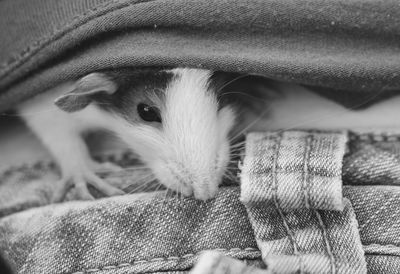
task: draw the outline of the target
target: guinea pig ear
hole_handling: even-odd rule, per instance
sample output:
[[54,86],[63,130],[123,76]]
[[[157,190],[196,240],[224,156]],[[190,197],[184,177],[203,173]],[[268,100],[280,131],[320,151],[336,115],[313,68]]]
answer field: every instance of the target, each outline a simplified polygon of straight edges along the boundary
[[78,111],[83,109],[90,104],[93,100],[95,95],[102,94],[106,94],[111,95],[117,91],[118,87],[117,83],[113,81],[114,80],[104,73],[99,73],[95,72],[87,75],[78,80],[75,84],[75,88],[70,92],[63,95],[57,98],[54,103],[61,109],[67,112],[73,112]]

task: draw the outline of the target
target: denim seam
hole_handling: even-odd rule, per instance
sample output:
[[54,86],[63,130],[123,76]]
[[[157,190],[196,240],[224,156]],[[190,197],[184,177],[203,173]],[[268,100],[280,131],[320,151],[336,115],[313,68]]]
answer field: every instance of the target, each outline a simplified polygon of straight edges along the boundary
[[398,246],[391,244],[386,245],[374,244],[370,244],[368,245],[363,245],[362,247],[364,251],[365,254],[371,254],[390,255],[394,255],[399,256],[400,252],[400,246]]
[[387,133],[381,133],[383,134],[375,133],[362,133],[358,134],[351,132],[349,139],[352,141],[363,141],[382,142],[389,142],[400,141],[400,137],[399,135],[400,133],[391,133],[393,134]]
[[309,179],[308,168],[310,156],[311,148],[312,137],[313,136],[310,135],[306,136],[306,142],[304,156],[304,160],[303,171],[304,173],[302,185],[302,191],[303,191],[306,208],[310,208],[311,205],[309,197]]
[[[72,272],[68,272],[68,274],[85,274],[98,272],[100,271],[111,270],[125,267],[134,266],[138,264],[148,263],[155,262],[160,262],[177,261],[183,259],[191,258],[200,255],[203,251],[196,253],[191,253],[180,256],[160,257],[156,258],[139,260],[127,263],[122,263],[113,265],[109,265],[98,268],[83,269],[82,271]],[[258,249],[254,248],[233,248],[229,249],[217,248],[219,249],[214,249],[215,251],[224,252],[247,251],[255,251],[260,252]]]
[[310,162],[312,147],[313,135],[307,135],[305,139],[305,145],[304,160],[303,158],[304,163],[303,168],[304,174],[302,187],[304,186],[303,192],[305,198],[306,208],[311,209],[314,213],[317,218],[320,227],[322,231],[322,235],[324,239],[331,266],[331,274],[336,273],[335,261],[329,241],[327,235],[326,227],[323,221],[321,216],[317,210],[312,209],[311,200],[309,199],[309,195],[310,183],[309,178],[308,169]]
[[[90,9],[86,10],[81,14],[74,16],[68,24],[64,25],[60,28],[55,28],[48,34],[33,42],[17,54],[10,58],[6,61],[0,65],[0,78],[4,78],[10,73],[21,65],[25,63],[33,56],[42,49],[51,43],[58,40],[64,36],[68,32],[86,24],[97,18],[101,17],[117,10],[121,10],[132,5],[148,2],[157,1],[155,0],[143,0],[139,2],[136,0],[130,1],[120,4],[119,5],[120,1],[116,0],[111,1],[94,7]],[[81,23],[78,22],[85,17],[87,17],[85,21]],[[117,5],[107,10],[106,9],[115,4]]]
[[313,210],[318,221],[318,223],[322,231],[322,234],[325,242],[326,248],[326,250],[329,256],[330,260],[331,268],[331,272],[332,274],[336,273],[336,268],[334,255],[333,255],[331,246],[328,238],[327,233],[326,227],[319,212],[317,210]]
[[[286,170],[283,168],[280,170],[276,170],[276,174],[297,174],[302,171],[300,170]],[[326,178],[335,178],[342,177],[339,175],[331,175],[333,176],[326,175],[322,175],[318,173],[309,172],[309,174],[316,176],[318,176]],[[257,172],[258,171],[252,171],[251,175],[255,175],[266,176],[264,175],[268,172],[265,171],[261,171]]]
[[274,155],[272,167],[272,179],[273,201],[276,208],[282,220],[284,226],[286,230],[288,237],[292,244],[294,253],[298,258],[299,260],[300,274],[304,273],[303,268],[303,264],[301,256],[299,252],[299,248],[297,243],[285,217],[279,204],[277,192],[277,173],[276,171],[279,154],[280,146],[281,146],[282,134],[280,131],[277,136],[274,141],[275,141]]

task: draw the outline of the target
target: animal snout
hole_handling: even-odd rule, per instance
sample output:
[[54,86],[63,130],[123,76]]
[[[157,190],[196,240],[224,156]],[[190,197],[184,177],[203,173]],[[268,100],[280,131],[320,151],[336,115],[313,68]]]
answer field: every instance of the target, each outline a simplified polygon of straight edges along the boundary
[[186,181],[180,180],[179,182],[180,186],[178,187],[181,191],[183,195],[188,196],[194,195],[195,199],[205,201],[211,199],[215,197],[218,191],[218,184],[216,181],[210,180],[206,180],[202,179],[204,180],[194,180]]
[[185,178],[185,179],[180,178],[178,188],[183,195],[188,196],[194,195],[195,199],[205,201],[213,198],[216,196],[218,189],[218,184],[215,180],[205,179],[198,180],[194,179],[193,180],[194,176],[189,176],[189,178]]
[[193,184],[193,192],[194,196],[197,200],[201,200],[205,201],[211,199],[215,197],[218,191],[218,187],[219,183],[218,181],[210,178],[206,179],[205,179],[198,181],[194,181]]
[[176,191],[181,193],[185,196],[190,196],[194,195],[195,199],[205,201],[211,199],[215,197],[218,191],[219,179],[218,181],[219,176],[213,173],[213,170],[195,172],[191,172],[182,164],[170,162],[168,166],[168,170],[174,182],[170,187]]
[[208,187],[201,186],[197,187],[194,187],[194,197],[198,200],[206,201],[211,199],[215,197],[218,191],[218,187]]

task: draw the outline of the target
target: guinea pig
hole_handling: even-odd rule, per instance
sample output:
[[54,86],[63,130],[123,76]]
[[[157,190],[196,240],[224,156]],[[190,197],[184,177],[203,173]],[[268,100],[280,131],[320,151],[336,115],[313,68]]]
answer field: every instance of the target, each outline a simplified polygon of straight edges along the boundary
[[[157,180],[168,188],[188,196],[193,195],[198,200],[207,200],[215,196],[230,160],[230,143],[229,134],[234,126],[237,116],[232,100],[235,96],[221,96],[229,82],[243,76],[236,74],[197,69],[179,68],[172,69],[152,68],[122,68],[113,70],[107,70],[91,73],[77,80],[61,84],[19,105],[17,110],[27,124],[52,154],[60,169],[62,176],[53,200],[61,201],[69,187],[74,186],[81,199],[93,199],[86,185],[90,184],[107,195],[117,195],[125,193],[101,179],[95,172],[100,169],[119,170],[116,166],[109,163],[97,163],[91,158],[81,135],[83,131],[99,128],[111,131],[121,138],[152,172]],[[48,111],[55,104],[55,108]]]

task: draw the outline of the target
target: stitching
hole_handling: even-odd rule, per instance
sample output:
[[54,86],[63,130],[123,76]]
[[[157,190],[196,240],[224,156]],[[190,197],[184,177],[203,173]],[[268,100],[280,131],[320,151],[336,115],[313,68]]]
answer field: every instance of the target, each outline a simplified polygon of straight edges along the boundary
[[303,169],[304,175],[302,188],[304,186],[303,192],[306,205],[307,209],[311,209],[315,214],[318,220],[319,225],[322,231],[322,232],[326,247],[326,250],[328,254],[330,259],[331,269],[331,273],[336,273],[335,259],[332,252],[332,249],[329,242],[325,225],[320,214],[317,210],[312,209],[311,201],[309,198],[309,175],[308,170],[309,162],[311,155],[311,151],[312,147],[311,146],[313,139],[313,135],[308,135],[306,138],[306,143],[304,155],[304,164]]
[[[311,146],[313,139],[313,135],[308,135],[306,138],[306,143],[304,155],[304,163],[303,170],[304,174],[302,187],[304,195],[305,202],[308,209],[312,208],[311,204],[311,200],[309,198],[309,179],[308,168],[309,162],[311,155],[311,151],[312,147]],[[324,224],[321,216],[317,210],[312,210],[316,216],[321,229],[326,246],[326,250],[329,256],[331,265],[331,273],[336,273],[335,259],[333,255],[332,251],[327,235],[326,228]]]
[[336,273],[336,269],[335,260],[332,250],[327,234],[326,227],[319,212],[317,210],[313,210],[318,220],[318,222],[322,231],[323,236],[326,246],[326,250],[329,256],[331,265],[331,273]]
[[298,250],[299,248],[296,242],[293,234],[287,222],[280,206],[279,203],[277,195],[277,164],[282,137],[282,133],[280,131],[277,135],[277,138],[273,141],[275,141],[275,148],[272,169],[272,180],[273,200],[274,204],[282,221],[287,233],[288,237],[291,242],[293,246],[294,253],[299,259],[300,273],[304,273],[303,269],[303,265],[302,258],[300,255]]
[[349,137],[350,141],[360,141],[379,142],[387,142],[400,141],[400,138],[399,133],[380,133],[382,134],[376,133],[358,133],[350,132]]
[[311,206],[309,196],[309,178],[308,167],[311,151],[312,135],[308,135],[306,138],[306,143],[304,155],[304,159],[303,172],[304,176],[303,177],[302,188],[304,196],[305,203],[307,209],[311,208]]
[[[69,274],[87,274],[101,271],[106,270],[111,270],[126,267],[134,266],[139,264],[155,262],[160,262],[177,261],[181,259],[185,259],[197,256],[203,252],[202,250],[201,252],[195,253],[191,253],[184,255],[180,257],[175,256],[167,257],[163,257],[148,259],[139,260],[127,263],[122,263],[114,265],[109,265],[98,268],[95,268],[85,269],[81,271],[73,272],[69,272]],[[214,249],[215,251],[226,252],[250,251],[254,251],[258,252],[261,257],[261,254],[259,250],[255,248],[233,248],[229,249],[219,248],[218,249]]]
[[369,224],[373,218],[374,218],[384,209],[390,204],[395,197],[396,196],[393,196],[383,204],[373,215],[369,217],[365,223],[359,227],[359,231],[361,232],[365,226]]
[[[5,77],[12,71],[28,61],[33,55],[52,42],[56,41],[63,37],[66,33],[95,19],[117,10],[120,10],[127,7],[131,5],[154,1],[156,0],[143,0],[139,2],[138,0],[129,1],[115,6],[107,10],[111,5],[121,3],[117,0],[113,0],[111,1],[97,6],[87,10],[71,19],[70,23],[66,25],[61,28],[55,28],[47,35],[34,42],[15,55],[10,58],[5,62],[0,65],[0,77]],[[78,22],[82,19],[87,19],[80,23]]]
[[363,245],[363,247],[364,249],[369,248],[389,248],[400,249],[400,246],[395,245],[391,244],[386,245],[374,244],[371,244],[367,245]]

